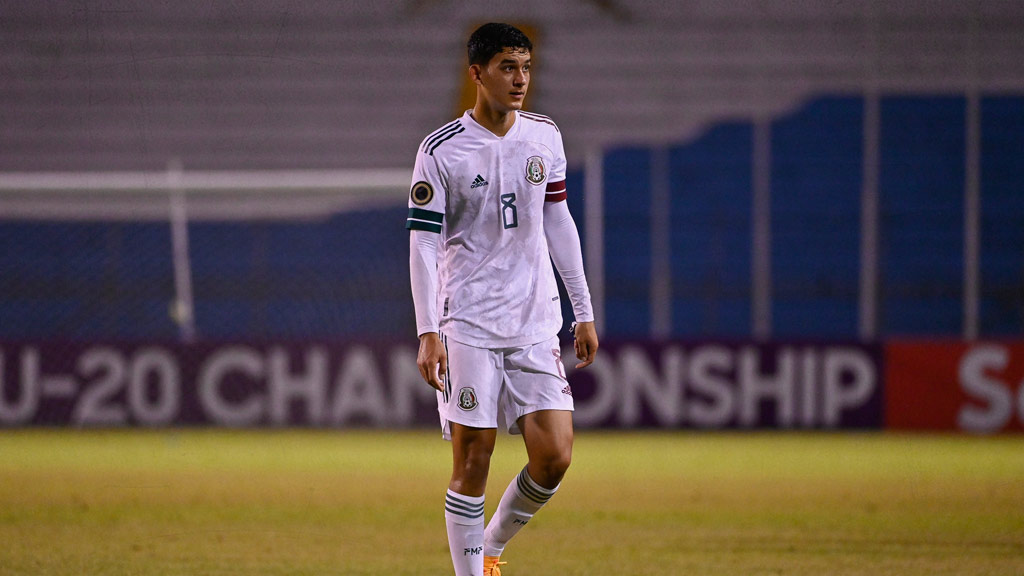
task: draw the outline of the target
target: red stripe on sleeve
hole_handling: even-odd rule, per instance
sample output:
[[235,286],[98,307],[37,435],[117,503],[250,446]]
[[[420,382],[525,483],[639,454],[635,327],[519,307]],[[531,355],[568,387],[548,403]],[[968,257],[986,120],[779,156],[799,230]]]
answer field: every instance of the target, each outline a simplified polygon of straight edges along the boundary
[[566,191],[566,184],[564,180],[557,182],[550,182],[547,184],[546,191],[548,193]]
[[546,188],[545,202],[557,202],[566,200],[567,196],[566,191],[566,184],[564,180],[557,182],[549,182]]

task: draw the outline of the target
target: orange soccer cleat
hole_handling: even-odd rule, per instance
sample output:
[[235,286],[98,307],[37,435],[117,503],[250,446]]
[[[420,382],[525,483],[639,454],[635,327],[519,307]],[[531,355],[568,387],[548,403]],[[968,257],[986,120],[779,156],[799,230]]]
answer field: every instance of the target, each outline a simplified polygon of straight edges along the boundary
[[507,564],[506,562],[500,562],[498,556],[484,556],[484,576],[501,576],[499,566]]

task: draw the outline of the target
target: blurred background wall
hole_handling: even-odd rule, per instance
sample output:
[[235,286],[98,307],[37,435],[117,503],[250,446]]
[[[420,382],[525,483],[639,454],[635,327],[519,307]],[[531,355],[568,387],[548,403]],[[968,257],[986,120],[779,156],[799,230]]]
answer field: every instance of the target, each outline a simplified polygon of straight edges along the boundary
[[895,336],[1020,337],[1024,328],[1024,3],[1009,1],[813,2],[581,0],[565,2],[470,2],[421,0],[366,2],[0,1],[0,340],[414,338],[404,219],[408,176],[419,139],[457,114],[465,71],[464,39],[479,22],[507,19],[537,31],[531,108],[558,121],[570,161],[570,206],[580,226],[604,335],[613,338],[814,338],[875,340]]

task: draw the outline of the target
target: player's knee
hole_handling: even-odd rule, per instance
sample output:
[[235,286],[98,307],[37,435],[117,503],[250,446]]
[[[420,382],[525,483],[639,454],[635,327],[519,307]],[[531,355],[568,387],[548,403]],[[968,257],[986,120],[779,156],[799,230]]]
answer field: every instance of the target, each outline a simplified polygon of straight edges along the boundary
[[552,460],[551,465],[552,472],[557,474],[561,478],[567,471],[571,464],[571,449],[564,449],[558,453],[556,457]]
[[478,450],[468,450],[462,460],[462,469],[473,475],[486,474],[489,467],[491,456],[491,451],[480,449]]
[[561,448],[545,453],[537,464],[540,478],[534,478],[538,483],[545,487],[554,487],[561,481],[568,469],[571,463],[571,448]]
[[453,475],[453,482],[474,487],[482,486],[486,481],[489,469],[491,456],[493,448],[484,442],[472,442],[466,444],[463,449],[457,452],[454,460]]

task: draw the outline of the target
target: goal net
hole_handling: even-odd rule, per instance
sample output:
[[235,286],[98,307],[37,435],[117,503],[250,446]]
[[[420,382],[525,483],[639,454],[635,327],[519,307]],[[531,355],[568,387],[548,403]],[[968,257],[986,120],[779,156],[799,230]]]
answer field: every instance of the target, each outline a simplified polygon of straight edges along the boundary
[[408,293],[407,236],[403,231],[410,170],[231,172],[188,172],[172,165],[166,172],[114,173],[0,174],[0,340],[196,339],[389,337],[414,331],[412,304]]

